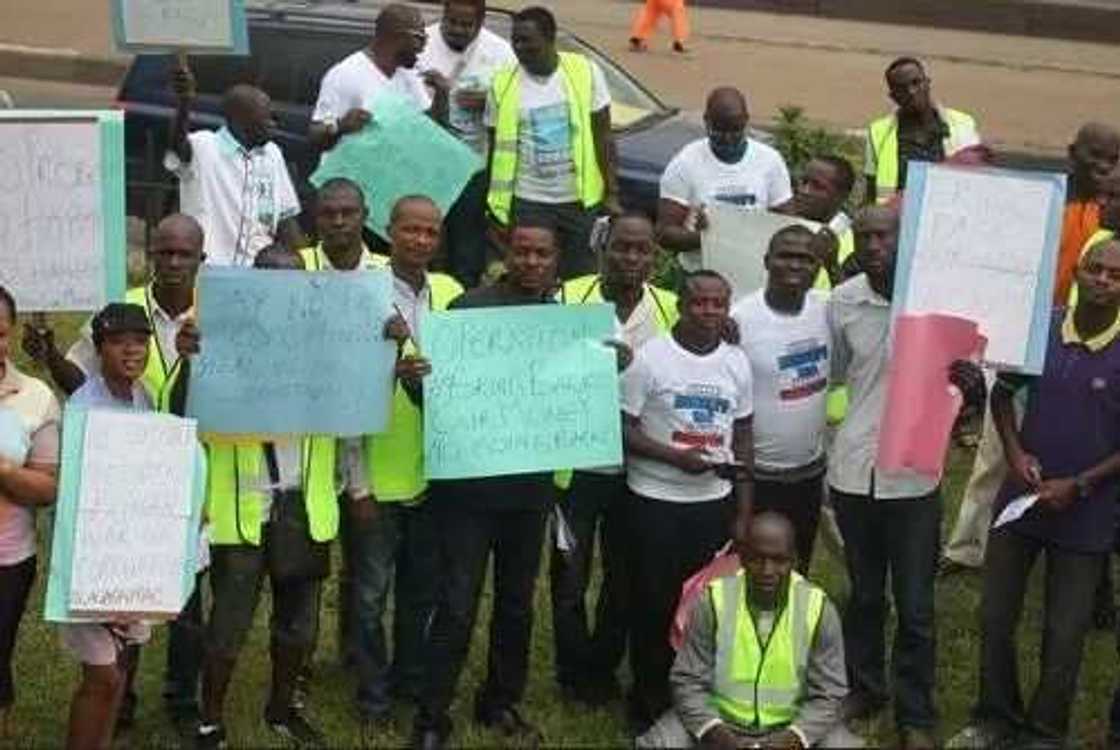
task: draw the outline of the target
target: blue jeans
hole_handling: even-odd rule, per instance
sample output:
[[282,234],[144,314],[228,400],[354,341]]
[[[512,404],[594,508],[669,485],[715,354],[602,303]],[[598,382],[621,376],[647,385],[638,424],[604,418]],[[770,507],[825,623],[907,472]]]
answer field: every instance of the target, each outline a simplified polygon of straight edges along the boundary
[[[398,503],[378,503],[374,518],[361,522],[351,513],[347,514],[343,528],[344,547],[351,578],[350,593],[355,629],[352,642],[358,667],[357,701],[360,712],[369,717],[382,717],[390,708],[391,692],[401,697],[414,698],[419,695],[424,676],[424,642],[435,606],[438,559],[436,529],[426,502],[411,506]],[[383,622],[390,586],[395,590],[393,631],[394,649],[391,663]]]
[[889,576],[898,621],[892,652],[894,709],[897,726],[905,728],[933,729],[937,720],[933,697],[936,661],[934,615],[934,587],[940,543],[941,500],[937,492],[925,497],[884,500],[832,491],[832,496],[838,524],[844,540],[851,591],[843,619],[849,686],[852,693],[863,693],[874,699],[885,700],[887,693],[885,666],[886,584]]

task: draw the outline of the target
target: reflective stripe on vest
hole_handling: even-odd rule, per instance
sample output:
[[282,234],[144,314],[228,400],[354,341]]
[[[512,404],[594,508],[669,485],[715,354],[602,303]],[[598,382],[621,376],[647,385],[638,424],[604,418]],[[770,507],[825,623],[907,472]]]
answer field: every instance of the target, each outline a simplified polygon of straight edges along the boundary
[[[363,440],[369,486],[378,501],[387,502],[413,501],[427,489],[427,482],[424,475],[423,430],[422,414],[401,385],[396,383],[389,425],[385,433],[366,436]],[[451,301],[462,294],[463,290],[459,283],[449,276],[430,272],[427,276],[431,295],[431,310],[446,310]],[[415,352],[416,348],[410,339],[403,353]]]
[[[259,443],[208,443],[206,447],[209,464],[206,505],[210,526],[211,544],[260,546],[261,538],[263,491],[253,487],[267,482],[263,469],[264,459],[263,445]],[[336,440],[327,436],[303,437],[301,448],[303,491],[311,538],[319,543],[329,541],[337,537],[339,516],[335,476]]]
[[[899,167],[898,156],[898,122],[896,113],[891,113],[872,122],[869,127],[868,135],[872,152],[875,156],[876,166],[876,199],[880,202],[887,200],[897,191]],[[946,158],[957,150],[953,145],[960,141],[963,129],[975,130],[975,121],[969,114],[948,108],[938,108],[938,114],[948,129],[948,134],[943,143]]]
[[155,405],[163,403],[163,391],[177,362],[178,357],[176,352],[164,352],[155,329],[156,324],[153,318],[152,309],[154,303],[148,286],[132,288],[126,291],[125,302],[143,307],[153,331],[150,337],[148,354],[144,370],[140,380]]
[[791,723],[796,717],[806,675],[810,652],[825,600],[823,591],[809,583],[795,572],[791,573],[786,594],[786,604],[779,613],[765,646],[761,646],[745,597],[745,574],[741,570],[734,575],[718,578],[708,584],[716,618],[716,654],[712,703],[728,721],[743,726],[767,728]]
[[[599,166],[592,129],[593,76],[591,63],[585,56],[560,51],[558,67],[565,90],[569,115],[569,131],[575,175],[576,193],[581,204],[587,209],[603,201],[605,185]],[[520,65],[514,64],[499,70],[492,82],[492,91],[497,109],[487,205],[492,215],[504,226],[509,224],[517,173],[520,114]]]

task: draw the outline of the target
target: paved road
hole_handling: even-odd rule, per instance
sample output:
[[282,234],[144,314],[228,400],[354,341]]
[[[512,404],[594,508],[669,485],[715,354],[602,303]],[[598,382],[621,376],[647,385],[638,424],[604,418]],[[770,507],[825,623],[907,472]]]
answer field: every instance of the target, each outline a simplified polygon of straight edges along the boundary
[[[882,83],[882,70],[891,58],[910,52],[929,60],[936,93],[945,103],[976,113],[986,139],[998,146],[1060,155],[1079,124],[1094,119],[1120,124],[1120,50],[1114,46],[708,8],[693,8],[694,50],[684,58],[670,54],[665,37],[660,37],[651,52],[639,55],[626,51],[629,21],[636,4],[622,0],[543,0],[556,11],[563,24],[598,45],[629,68],[671,104],[699,109],[709,88],[729,82],[748,91],[755,119],[764,122],[772,118],[781,105],[794,104],[804,107],[811,118],[842,129],[856,129],[889,106]],[[50,23],[35,23],[26,14],[0,30],[0,39],[27,45],[63,46],[86,53],[106,54],[103,24],[92,18],[62,34],[60,19],[71,0],[37,0],[47,6],[60,5]],[[11,89],[21,102],[39,105],[87,104],[111,100],[112,90],[10,81],[0,85]],[[523,0],[491,0],[496,5],[519,7]]]

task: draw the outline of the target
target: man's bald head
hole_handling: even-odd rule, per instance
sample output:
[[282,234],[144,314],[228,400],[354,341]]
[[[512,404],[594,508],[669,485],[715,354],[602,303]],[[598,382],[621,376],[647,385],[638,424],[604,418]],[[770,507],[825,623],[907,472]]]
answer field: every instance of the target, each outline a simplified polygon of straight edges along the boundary
[[271,100],[265,92],[254,86],[247,84],[238,84],[228,89],[223,99],[223,112],[231,133],[248,150],[262,146],[269,141],[271,130],[274,124],[271,109]]
[[194,287],[198,270],[204,258],[203,252],[204,234],[199,222],[189,215],[177,213],[166,217],[157,225],[148,254],[149,263],[153,284],[165,290],[178,290],[185,294]]
[[201,226],[198,221],[191,216],[183,213],[175,213],[169,215],[160,221],[155,230],[152,243],[157,244],[162,240],[174,239],[196,247],[199,253],[203,252],[204,234]]
[[738,88],[727,86],[715,88],[708,96],[705,109],[705,117],[709,120],[716,118],[724,119],[739,118],[746,120],[749,116],[747,104],[744,94]]
[[787,517],[774,511],[763,511],[753,515],[745,530],[742,542],[748,546],[758,546],[760,542],[764,545],[771,540],[779,544],[792,555],[795,551],[795,531],[793,525]]
[[375,20],[375,36],[380,35],[406,32],[419,27],[423,28],[423,19],[419,11],[414,7],[400,3],[393,3],[384,7]]
[[1120,145],[1120,133],[1116,128],[1101,122],[1089,122],[1080,127],[1075,137],[1074,145],[1083,144],[1083,145],[1104,144]]

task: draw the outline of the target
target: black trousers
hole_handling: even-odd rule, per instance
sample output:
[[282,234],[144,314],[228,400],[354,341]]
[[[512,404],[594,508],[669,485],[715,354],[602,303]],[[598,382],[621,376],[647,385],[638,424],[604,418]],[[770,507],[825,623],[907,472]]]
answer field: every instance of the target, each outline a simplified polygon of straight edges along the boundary
[[488,223],[486,217],[486,188],[485,169],[475,174],[469,181],[456,201],[450,208],[444,222],[447,269],[466,289],[477,286],[486,267],[488,248]]
[[35,577],[37,561],[34,555],[25,560],[10,566],[0,566],[0,709],[9,707],[14,703],[15,695],[12,668],[12,660],[19,627]]
[[[1032,739],[1060,743],[1068,731],[1071,707],[1075,697],[1085,638],[1092,625],[1092,613],[1096,588],[1108,553],[1091,554],[1059,549],[1042,541],[1020,535],[1009,529],[999,529],[990,534],[985,558],[983,596],[981,607],[982,624],[979,701],[974,713],[978,719],[999,722],[1010,728],[1020,728]],[[1016,634],[1030,572],[1042,552],[1046,556],[1044,620],[1038,684],[1025,714],[1019,681]]]
[[634,556],[632,571],[632,636],[630,657],[633,676],[632,709],[639,720],[653,722],[671,705],[668,677],[674,656],[669,640],[670,627],[684,582],[694,573],[706,565],[730,537],[736,506],[732,497],[702,502],[668,502],[632,495],[630,523]]
[[934,611],[934,587],[940,544],[941,501],[938,493],[924,497],[884,500],[832,491],[833,503],[844,542],[851,589],[843,620],[845,646],[850,690],[885,700],[887,692],[885,666],[886,588],[889,577],[898,622],[892,652],[895,723],[904,728],[932,729],[937,719],[933,698],[936,658]]
[[[575,540],[575,549],[561,552],[553,539],[550,570],[556,677],[561,686],[576,687],[586,683],[612,680],[625,651],[629,628],[628,604],[629,582],[627,559],[631,539],[627,531],[629,496],[624,474],[611,475],[577,471],[567,492],[561,497],[559,505]],[[594,628],[588,621],[586,599],[598,531],[603,577],[596,604]]]
[[[204,578],[201,574],[196,577],[195,588],[179,617],[169,623],[163,696],[168,709],[173,715],[190,717],[198,714],[198,697],[202,665],[205,649],[205,628],[201,594]],[[135,703],[135,697],[132,693],[127,699]]]
[[534,510],[474,510],[457,505],[454,497],[438,497],[440,490],[433,490],[441,556],[441,577],[438,601],[430,632],[425,665],[425,683],[416,720],[419,729],[451,730],[449,711],[467,657],[489,561],[493,557],[493,608],[491,616],[487,676],[475,702],[476,715],[487,716],[515,705],[522,697],[527,679],[533,615],[533,602],[549,505],[543,502]]
[[824,474],[823,470],[820,474],[794,482],[778,482],[755,478],[754,511],[759,512],[768,510],[780,513],[788,518],[794,527],[798,559],[796,569],[804,575],[809,571],[815,542],[823,496],[823,484]]

